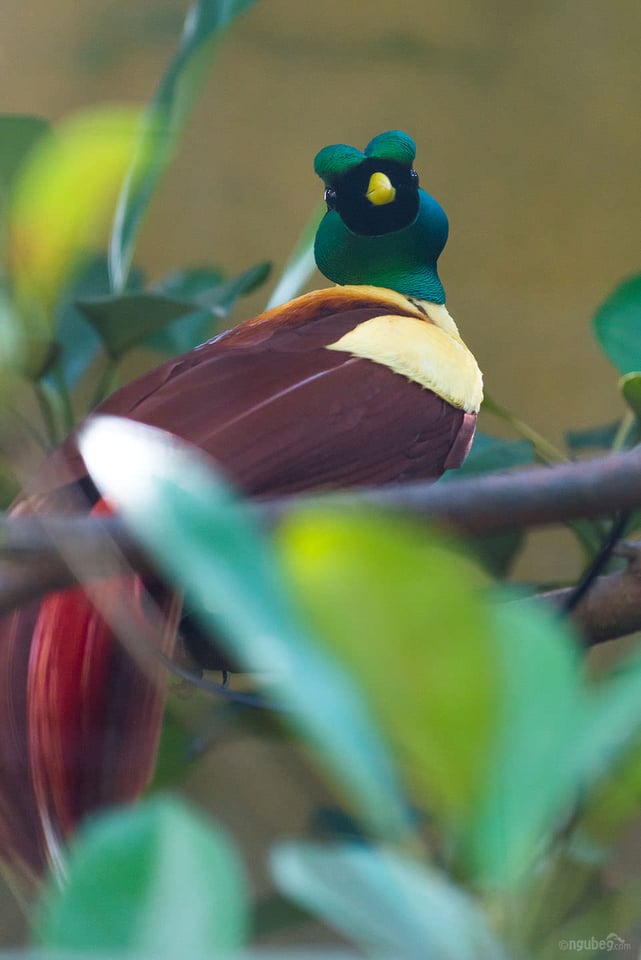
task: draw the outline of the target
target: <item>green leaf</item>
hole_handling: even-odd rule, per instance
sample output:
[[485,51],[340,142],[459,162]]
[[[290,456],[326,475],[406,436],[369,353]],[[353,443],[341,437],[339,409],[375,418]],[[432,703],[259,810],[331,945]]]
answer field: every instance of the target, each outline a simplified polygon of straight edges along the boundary
[[97,242],[112,211],[116,195],[131,156],[140,115],[132,109],[105,107],[71,117],[57,127],[55,133],[41,138],[15,178],[10,209],[10,268],[14,297],[28,336],[33,341],[31,371],[38,370],[54,334],[54,308],[63,289],[90,247]]
[[494,761],[487,772],[487,780],[472,833],[472,846],[482,876],[494,884],[509,884],[530,865],[536,854],[545,848],[573,800],[597,788],[596,796],[608,796],[612,811],[592,809],[585,826],[601,840],[603,831],[626,815],[630,801],[630,791],[639,783],[639,769],[623,770],[620,795],[610,784],[598,785],[638,743],[641,732],[641,655],[636,654],[592,687],[587,684],[572,640],[564,625],[545,612],[522,601],[497,607],[498,628],[497,642],[502,653],[502,720],[498,729]]
[[91,259],[74,278],[62,295],[56,310],[55,337],[59,348],[59,360],[67,386],[72,389],[79,381],[101,348],[100,339],[76,306],[76,301],[108,295],[109,281],[105,257],[96,257]]
[[[148,336],[143,345],[171,356],[177,356],[185,353],[211,336],[213,324],[212,314],[209,310],[195,309],[190,313]],[[204,267],[181,271],[177,271],[165,276],[157,286],[157,290],[173,299],[191,302],[195,296],[223,282],[223,276],[220,270]]]
[[615,421],[608,424],[577,430],[570,430],[565,433],[565,440],[568,447],[571,452],[581,452],[587,449],[610,449],[615,439],[619,426],[619,422]]
[[590,841],[606,850],[627,825],[637,818],[641,809],[641,753],[638,734],[632,740],[629,748],[624,751],[623,758],[614,759],[614,768],[605,772],[587,799],[579,828],[582,835],[589,837]]
[[482,880],[494,885],[510,885],[531,865],[534,858],[547,844],[553,831],[581,785],[581,761],[579,756],[586,719],[587,705],[576,645],[567,628],[553,614],[525,601],[506,603],[504,599],[495,609],[496,626],[494,640],[499,662],[498,675],[501,687],[498,699],[500,710],[492,760],[485,768],[485,783],[471,823],[470,848]]
[[287,591],[277,559],[268,542],[261,537],[248,512],[219,477],[212,472],[205,457],[162,431],[116,418],[103,417],[92,420],[81,434],[80,446],[93,480],[116,506],[133,533],[154,558],[160,572],[184,590],[187,603],[232,659],[249,671],[267,674],[273,682],[263,692],[273,705],[284,710],[286,718],[316,748],[317,753],[373,829],[389,836],[406,835],[410,829],[409,818],[387,748],[356,686],[311,639]]
[[210,310],[213,314],[222,318],[227,316],[238,297],[252,292],[265,282],[271,269],[271,264],[267,262],[261,262],[245,271],[210,288],[199,292],[194,296],[193,301],[197,305]]
[[137,153],[120,196],[110,244],[109,261],[113,288],[117,294],[124,291],[138,233],[152,196],[161,177],[171,159],[192,107],[205,80],[207,71],[221,35],[237,16],[254,6],[257,0],[198,0],[188,10],[179,47],[164,75],[148,110]]
[[272,293],[267,305],[268,309],[278,306],[297,296],[302,290],[316,269],[314,254],[314,241],[318,226],[325,212],[325,204],[319,204],[314,210],[301,235]]
[[605,353],[621,374],[641,370],[641,274],[624,280],[614,291],[596,313],[593,322],[595,335]]
[[6,393],[12,389],[12,383],[13,373],[23,367],[24,353],[24,347],[21,324],[4,284],[0,281],[0,397],[4,397]]
[[522,531],[514,531],[489,537],[466,537],[463,542],[472,555],[475,556],[485,571],[495,579],[505,579],[509,574],[522,548],[526,534]]
[[62,889],[51,882],[43,897],[37,929],[40,943],[47,948],[114,950],[137,950],[155,957],[202,957],[240,946],[248,936],[248,908],[245,879],[238,858],[226,837],[200,816],[175,799],[155,798],[136,807],[107,814],[90,823],[69,852],[67,881]]
[[2,208],[12,186],[14,180],[22,164],[39,139],[49,130],[49,123],[44,119],[36,116],[20,115],[0,115],[0,208]]
[[196,267],[191,269],[175,271],[165,276],[156,286],[157,290],[175,299],[192,302],[197,295],[204,293],[224,281],[224,277],[221,271],[215,268],[205,267]]
[[585,785],[590,787],[600,777],[609,772],[620,762],[629,748],[637,743],[641,732],[641,654],[635,653],[613,669],[596,685],[591,693],[589,714],[584,728],[581,749],[578,756]]
[[170,357],[180,356],[209,339],[216,333],[217,323],[209,310],[191,310],[148,336],[141,342],[141,346],[158,351]]
[[269,264],[262,263],[231,279],[218,282],[208,289],[202,289],[200,284],[192,284],[195,288],[189,300],[150,291],[103,297],[77,302],[77,306],[95,330],[107,352],[116,360],[129,350],[145,342],[150,345],[149,338],[178,320],[192,318],[196,312],[201,317],[205,310],[211,324],[212,317],[222,318],[227,316],[237,297],[251,290],[264,279],[269,270]]
[[[625,401],[634,414],[637,420],[641,420],[641,372],[631,372],[622,377],[619,381],[619,388]],[[640,323],[641,321],[641,312],[640,314]]]
[[198,309],[145,339],[145,345],[173,356],[184,353],[198,345],[212,335],[212,317],[223,318],[229,315],[238,297],[250,293],[265,281],[270,271],[269,263],[261,263],[226,281],[218,271],[203,268],[172,274],[162,280],[160,290],[173,298],[185,300],[201,305],[208,304],[207,308]]
[[488,435],[477,431],[475,435],[472,448],[464,464],[457,470],[448,472],[440,479],[440,483],[455,481],[459,478],[504,470],[533,463],[535,459],[535,451],[533,443],[529,440],[509,440]]
[[104,347],[111,357],[118,359],[126,352],[140,343],[151,333],[163,328],[176,319],[193,312],[193,308],[191,304],[174,300],[159,294],[142,292],[114,296],[101,297],[90,300],[77,301],[76,306],[90,324],[97,334]]
[[497,960],[506,956],[493,937],[481,910],[469,897],[443,877],[413,861],[360,844],[325,847],[301,843],[287,843],[277,846],[271,857],[272,872],[280,889],[298,903],[315,913],[344,936],[357,943],[368,956],[378,956],[387,952],[404,960],[424,960],[429,957],[451,960]]
[[292,514],[276,532],[282,558],[313,625],[362,685],[394,743],[407,775],[423,799],[453,819],[466,818],[476,801],[478,786],[486,766],[492,731],[496,666],[488,649],[488,616],[480,598],[480,576],[467,560],[452,552],[433,532],[420,532],[405,523],[366,513],[348,517],[319,510]]

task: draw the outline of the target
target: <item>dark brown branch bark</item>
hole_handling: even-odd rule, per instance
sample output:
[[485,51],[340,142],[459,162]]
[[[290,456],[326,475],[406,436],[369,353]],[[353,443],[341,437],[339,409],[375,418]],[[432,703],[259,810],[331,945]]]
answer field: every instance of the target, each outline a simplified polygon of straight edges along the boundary
[[[336,494],[323,498],[323,503],[350,506],[355,502],[423,516],[461,535],[480,536],[579,519],[604,517],[618,511],[641,507],[641,447],[624,453],[550,467],[537,467],[506,473],[498,473],[433,485],[422,483],[397,485],[361,491],[357,494]],[[264,504],[267,518],[272,522],[298,502],[310,502],[310,497],[273,500]]]
[[[572,618],[585,639],[586,643],[590,646],[631,634],[641,629],[641,542],[633,545],[634,549],[627,557],[627,567],[623,570],[613,574],[597,578],[584,598],[573,612]],[[561,608],[572,592],[571,588],[546,592],[538,597],[541,602],[549,603]]]
[[[583,518],[597,518],[624,509],[641,508],[641,448],[630,452],[547,468],[535,468],[438,484],[408,484],[320,497],[287,497],[251,504],[262,522],[271,526],[295,506],[314,503],[343,509],[364,504],[420,516],[461,535],[483,535]],[[132,566],[144,572],[151,565],[119,519],[82,516],[51,517],[22,515],[0,517],[0,613],[52,590],[63,588],[77,581],[62,558],[74,556],[74,568],[88,579],[114,571],[116,554],[123,556]],[[629,563],[626,571],[599,579],[576,611],[576,619],[591,644],[641,629],[641,547],[628,546]],[[544,601],[561,604],[566,592],[558,591],[543,596]],[[103,549],[107,544],[117,547],[117,551]]]

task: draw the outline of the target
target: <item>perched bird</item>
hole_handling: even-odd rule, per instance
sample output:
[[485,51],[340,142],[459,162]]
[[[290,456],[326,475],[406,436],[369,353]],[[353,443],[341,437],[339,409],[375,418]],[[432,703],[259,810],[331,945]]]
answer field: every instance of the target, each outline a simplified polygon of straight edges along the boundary
[[[250,497],[436,477],[461,464],[471,444],[482,395],[481,374],[447,310],[436,263],[447,239],[448,221],[440,205],[420,188],[414,167],[415,145],[407,134],[393,130],[375,137],[363,152],[345,145],[326,146],[316,157],[314,168],[325,184],[326,213],[316,234],[315,255],[319,269],[338,286],[309,293],[256,317],[148,373],[114,393],[96,410],[163,428],[207,451],[240,490]],[[164,700],[163,682],[140,669],[92,605],[80,586],[50,595],[0,620],[0,857],[27,881],[35,881],[53,861],[84,816],[101,807],[137,797],[153,773]],[[98,513],[107,509],[94,488],[72,436],[45,463],[14,511],[77,511],[79,489]],[[166,655],[172,654],[179,623],[179,604],[172,592],[155,584],[153,588],[167,617],[159,646]],[[140,577],[106,580],[105,595],[115,605],[125,589],[135,596],[143,588]]]

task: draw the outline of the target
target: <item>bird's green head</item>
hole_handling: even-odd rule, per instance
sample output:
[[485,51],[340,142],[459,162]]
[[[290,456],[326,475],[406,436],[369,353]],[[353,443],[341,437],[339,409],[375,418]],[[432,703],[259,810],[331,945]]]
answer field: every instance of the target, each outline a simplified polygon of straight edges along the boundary
[[418,176],[413,166],[416,150],[414,140],[402,131],[389,131],[374,138],[363,151],[347,145],[328,145],[317,154],[314,164],[315,171],[325,184],[325,198],[328,209],[317,231],[314,252],[319,270],[329,279],[339,284],[368,284],[386,287],[407,295],[440,303],[445,302],[445,294],[436,269],[437,260],[447,240],[448,222],[444,211],[434,199],[419,187]]

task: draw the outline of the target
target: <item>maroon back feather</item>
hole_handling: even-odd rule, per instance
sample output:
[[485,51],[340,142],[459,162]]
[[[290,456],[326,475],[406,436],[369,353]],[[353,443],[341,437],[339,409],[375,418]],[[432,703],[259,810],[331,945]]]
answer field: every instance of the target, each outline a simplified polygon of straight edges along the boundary
[[[148,373],[110,396],[95,412],[123,416],[167,430],[198,446],[217,460],[235,484],[247,494],[274,494],[441,475],[453,447],[463,455],[472,437],[475,415],[466,415],[433,393],[382,365],[325,348],[364,321],[391,311],[387,301],[355,303],[353,297],[337,303],[334,295],[332,313],[322,300],[313,302],[314,312],[303,309],[305,297],[245,324]],[[87,476],[72,436],[45,464],[29,488],[33,494],[53,494],[57,488]],[[408,303],[408,314],[426,319]],[[458,452],[447,465],[458,466]]]

